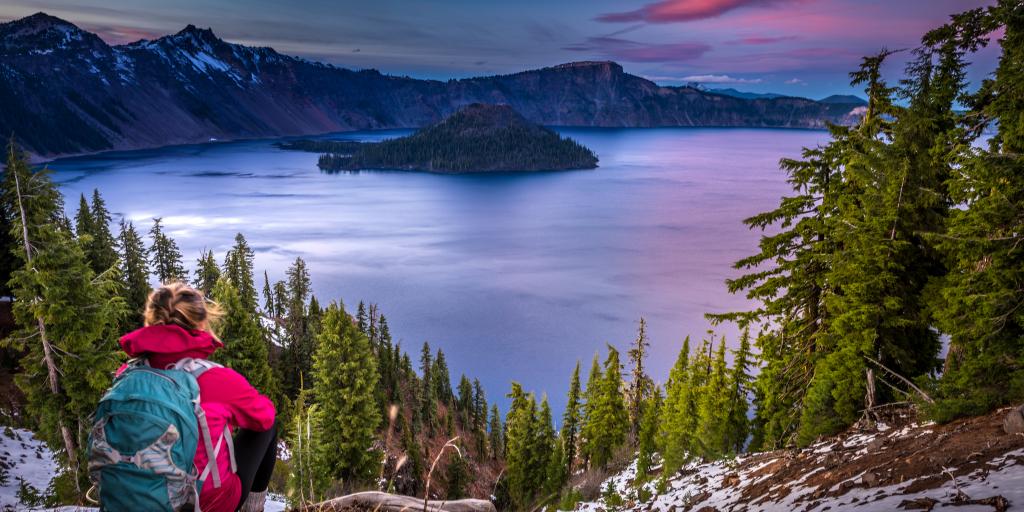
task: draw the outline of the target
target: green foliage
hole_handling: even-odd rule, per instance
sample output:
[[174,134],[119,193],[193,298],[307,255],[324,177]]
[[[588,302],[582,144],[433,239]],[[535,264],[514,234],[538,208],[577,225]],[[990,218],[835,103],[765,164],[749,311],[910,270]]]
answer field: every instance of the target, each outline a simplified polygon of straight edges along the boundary
[[254,280],[254,252],[241,232],[235,235],[235,245],[226,253],[223,268],[223,274],[238,291],[242,303],[246,310],[253,314],[257,313],[257,292]]
[[60,196],[47,171],[32,172],[24,155],[12,146],[8,152],[7,168],[0,195],[4,211],[16,212],[10,234],[20,239],[19,256],[22,266],[14,272],[10,284],[16,299],[12,305],[15,319],[20,328],[6,338],[3,343],[21,351],[20,366],[25,370],[14,379],[24,394],[27,414],[34,422],[38,434],[71,470],[72,480],[84,478],[84,433],[89,431],[89,418],[120,360],[116,344],[117,330],[126,313],[124,300],[120,296],[120,277],[116,269],[98,276],[94,275],[84,251],[61,218]]
[[693,404],[695,399],[689,383],[690,371],[690,338],[687,336],[666,383],[666,397],[661,416],[660,433],[663,445],[662,456],[664,467],[663,475],[673,474],[681,468],[689,455],[692,431],[690,427],[692,418],[690,414],[695,408]]
[[587,419],[582,430],[586,443],[585,447],[591,467],[606,467],[615,451],[625,443],[629,425],[629,421],[623,396],[621,370],[618,351],[608,344],[608,355],[598,380],[593,384],[596,389],[591,390],[591,383],[588,383]]
[[429,127],[424,128],[409,136],[380,142],[354,145],[350,142],[301,141],[294,146],[325,153],[320,158],[318,164],[321,169],[329,171],[371,169],[405,169],[444,172],[584,169],[597,167],[597,157],[588,149],[572,139],[562,137],[553,131],[531,123],[507,106],[474,104]]
[[448,461],[446,469],[446,485],[447,483],[446,496],[446,500],[455,500],[465,498],[467,492],[466,488],[470,481],[470,478],[468,465],[460,453],[454,450],[449,452]]
[[175,241],[164,233],[161,223],[163,218],[154,218],[154,224],[150,231],[150,236],[152,244],[149,250],[152,267],[159,282],[163,284],[185,280],[186,272],[182,263],[182,255]]
[[221,272],[215,258],[212,250],[204,250],[201,254],[196,263],[196,268],[194,272],[195,277],[194,284],[195,288],[203,292],[205,296],[212,299],[219,300],[213,293],[214,288],[221,278]]
[[930,384],[937,403],[925,406],[929,414],[941,422],[961,416],[981,414],[1001,405],[1020,402],[1024,397],[1024,291],[1024,257],[1021,253],[1021,241],[1024,231],[1024,130],[1024,104],[1019,89],[1024,76],[1024,10],[1018,2],[1002,1],[986,13],[974,15],[969,12],[954,18],[950,24],[932,33],[936,36],[971,41],[980,34],[987,34],[1002,26],[1002,54],[994,75],[983,82],[978,92],[966,99],[972,108],[966,127],[996,124],[996,132],[983,147],[960,146],[959,167],[948,182],[952,200],[966,207],[952,210],[945,235],[935,239],[950,271],[935,288],[931,308],[936,325],[951,338],[942,378]]
[[489,440],[490,452],[493,458],[498,459],[504,456],[504,430],[497,404],[492,404],[491,415],[489,425]]
[[697,453],[706,458],[713,459],[720,458],[728,452],[730,437],[728,430],[729,424],[730,387],[727,381],[727,372],[725,356],[726,350],[724,337],[722,338],[712,364],[712,368],[699,394],[697,411],[698,415],[697,429],[694,433],[696,442],[695,446]]
[[578,361],[571,377],[565,412],[562,418],[562,428],[560,434],[562,444],[561,449],[564,456],[563,464],[567,474],[572,474],[577,454],[577,449],[583,415],[581,400],[580,365]]
[[439,348],[433,361],[433,365],[430,374],[434,397],[445,404],[451,404],[453,395],[452,391],[450,374],[444,354]]
[[323,439],[330,441],[318,447],[317,460],[321,461],[324,469],[332,478],[341,480],[348,486],[370,480],[380,458],[372,447],[381,418],[373,393],[378,379],[376,364],[366,336],[360,332],[339,303],[332,303],[325,312],[314,358],[314,379],[313,392],[318,409],[324,420],[321,428]]
[[269,363],[267,347],[262,330],[252,315],[246,310],[236,289],[227,279],[220,279],[212,289],[214,295],[225,314],[217,324],[216,329],[220,339],[224,342],[224,346],[214,354],[213,359],[239,372],[258,390],[269,396],[276,396],[278,392]]
[[641,316],[639,324],[638,333],[628,353],[631,366],[631,380],[627,391],[630,434],[631,439],[634,443],[638,442],[639,431],[642,420],[642,413],[643,405],[651,394],[654,384],[650,377],[644,371],[644,360],[650,344],[646,334],[646,321]]
[[129,314],[125,328],[129,329],[141,326],[143,312],[151,287],[149,281],[150,272],[146,255],[146,250],[141,236],[131,223],[122,220],[120,226],[120,233],[119,237],[121,253],[119,259],[121,267],[124,295]]
[[319,459],[324,451],[322,446],[326,441],[323,436],[322,425],[324,418],[315,404],[307,405],[309,398],[309,392],[302,392],[295,401],[288,444],[291,455],[289,462],[291,471],[287,483],[289,504],[296,507],[320,501],[330,484],[330,477],[322,460]]
[[642,411],[642,420],[638,436],[639,453],[637,463],[637,479],[639,483],[647,480],[647,476],[653,468],[655,461],[655,454],[659,452],[659,430],[661,422],[661,414],[663,406],[663,399],[660,387],[655,387],[650,395],[643,404]]

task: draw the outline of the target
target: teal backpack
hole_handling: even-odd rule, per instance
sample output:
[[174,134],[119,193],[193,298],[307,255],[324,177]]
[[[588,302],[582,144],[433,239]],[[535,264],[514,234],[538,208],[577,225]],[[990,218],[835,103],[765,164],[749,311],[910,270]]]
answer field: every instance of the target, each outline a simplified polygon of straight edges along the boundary
[[[101,510],[113,512],[128,511],[175,511],[192,509],[199,512],[198,496],[206,477],[212,477],[214,487],[220,487],[220,476],[217,466],[217,456],[223,444],[227,444],[233,471],[236,471],[230,430],[226,428],[214,446],[200,401],[200,395],[197,379],[204,371],[221,366],[205,360],[187,358],[163,370],[150,367],[144,359],[132,360],[100,401],[89,438],[88,455],[90,479],[98,491]],[[204,443],[209,463],[200,474],[193,464],[199,441]]]

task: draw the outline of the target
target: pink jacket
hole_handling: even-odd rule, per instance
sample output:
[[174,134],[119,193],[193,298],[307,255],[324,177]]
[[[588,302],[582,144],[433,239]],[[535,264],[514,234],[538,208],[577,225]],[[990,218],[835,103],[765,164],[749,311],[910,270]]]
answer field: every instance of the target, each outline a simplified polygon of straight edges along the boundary
[[[242,375],[229,368],[213,368],[201,374],[198,380],[201,404],[205,412],[214,443],[226,425],[254,431],[265,431],[274,427],[275,409],[271,401],[254,389]],[[155,325],[145,327],[124,335],[120,341],[122,349],[131,357],[145,357],[154,368],[164,368],[184,358],[207,358],[223,344],[206,331],[188,330],[176,325]],[[205,512],[231,512],[236,509],[241,493],[240,479],[231,471],[229,454],[226,447],[221,449],[217,457],[221,483],[221,488],[215,488],[211,477],[204,483],[200,496],[200,507]],[[209,460],[201,441],[195,459],[195,465],[201,472]]]

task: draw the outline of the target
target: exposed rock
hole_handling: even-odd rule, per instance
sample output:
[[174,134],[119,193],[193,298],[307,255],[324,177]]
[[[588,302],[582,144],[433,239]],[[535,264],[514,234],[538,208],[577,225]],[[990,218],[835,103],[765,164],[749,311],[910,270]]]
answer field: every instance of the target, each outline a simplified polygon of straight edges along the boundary
[[475,499],[469,499],[446,501],[438,501],[432,500],[426,503],[420,498],[371,491],[352,494],[305,507],[303,511],[330,512],[369,511],[390,512],[409,511],[440,512],[497,512],[494,506],[490,501]]
[[1024,406],[1020,407],[1015,407],[1008,412],[1003,422],[1003,430],[1008,434],[1015,434],[1024,433]]

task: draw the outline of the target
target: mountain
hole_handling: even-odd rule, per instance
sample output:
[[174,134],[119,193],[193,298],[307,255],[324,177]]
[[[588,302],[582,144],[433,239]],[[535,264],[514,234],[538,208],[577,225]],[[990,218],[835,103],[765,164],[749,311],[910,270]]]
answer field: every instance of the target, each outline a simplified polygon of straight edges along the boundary
[[774,93],[759,93],[740,91],[734,88],[726,88],[722,89],[708,89],[708,92],[746,99],[771,99],[775,98],[786,97],[785,95]]
[[866,100],[854,95],[832,95],[818,100],[819,103],[865,106],[868,104]]
[[416,128],[436,122],[463,106],[476,102],[508,104],[534,124],[621,127],[685,126],[822,127],[828,122],[851,122],[849,105],[822,103],[800,98],[742,99],[685,87],[663,87],[626,72],[614,62],[578,62],[513,74],[446,81],[424,80],[384,75],[375,70],[356,71],[280,54],[270,48],[227,43],[208,30],[190,25],[176,34],[114,46],[62,19],[41,13],[0,25],[0,133],[14,133],[17,141],[40,158],[117,149],[130,149],[222,139],[288,136],[357,129]]
[[[319,166],[326,170],[393,169],[448,173],[590,169],[597,167],[597,158],[590,150],[571,139],[565,138],[545,127],[529,122],[509,106],[474,103],[459,110],[442,121],[421,129],[411,135],[376,143],[366,143],[355,146],[345,141],[338,143],[338,150],[330,149],[321,157]],[[324,146],[322,141],[312,141],[314,147]]]

